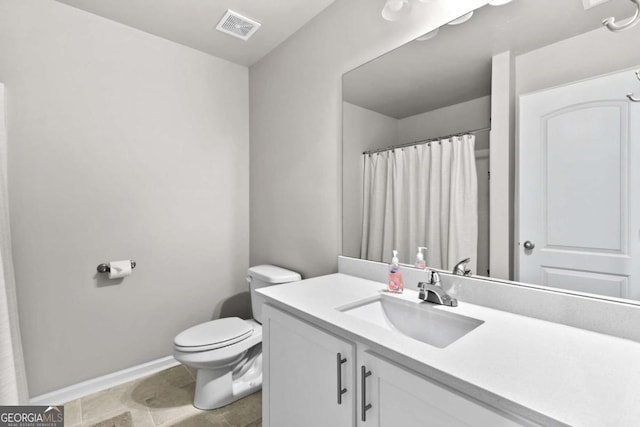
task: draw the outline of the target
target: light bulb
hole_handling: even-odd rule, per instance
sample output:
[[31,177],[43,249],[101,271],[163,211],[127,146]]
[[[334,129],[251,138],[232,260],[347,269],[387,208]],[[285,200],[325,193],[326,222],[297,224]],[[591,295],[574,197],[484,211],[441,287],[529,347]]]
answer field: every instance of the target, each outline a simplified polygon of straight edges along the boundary
[[397,13],[398,12],[402,9],[404,5],[404,1],[402,0],[391,0],[387,2],[387,6],[391,12]]
[[415,39],[417,41],[425,41],[433,38],[438,34],[439,30],[439,28],[436,28],[436,29],[421,36]]
[[391,21],[395,21],[409,14],[411,7],[409,0],[387,0],[384,7],[382,11],[382,17],[386,20]]
[[472,17],[474,12],[472,11],[460,17],[449,22],[448,25],[458,25],[468,21]]

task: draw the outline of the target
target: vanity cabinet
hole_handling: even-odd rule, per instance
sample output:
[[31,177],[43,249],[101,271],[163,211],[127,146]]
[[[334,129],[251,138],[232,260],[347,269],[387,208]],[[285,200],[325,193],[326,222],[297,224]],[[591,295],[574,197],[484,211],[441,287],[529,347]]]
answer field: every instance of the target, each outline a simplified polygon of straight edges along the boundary
[[493,427],[522,425],[496,412],[470,400],[413,372],[409,371],[366,350],[358,349],[357,355],[359,392],[357,397],[358,411],[358,427],[425,427],[491,426]]
[[363,345],[336,336],[269,305],[263,307],[263,376],[263,426],[268,427],[328,427],[357,427],[490,426],[495,427],[533,424],[505,414],[498,410],[494,410],[388,360],[372,352]]
[[264,305],[263,310],[263,423],[264,427],[300,427],[355,426],[355,345],[349,341],[339,338],[270,306]]

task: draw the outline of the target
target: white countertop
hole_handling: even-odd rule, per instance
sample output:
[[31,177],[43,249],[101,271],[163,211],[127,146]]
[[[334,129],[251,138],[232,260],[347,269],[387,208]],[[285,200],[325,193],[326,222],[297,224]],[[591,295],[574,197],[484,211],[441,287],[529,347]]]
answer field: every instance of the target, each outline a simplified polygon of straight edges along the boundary
[[[509,313],[459,301],[458,307],[435,306],[440,309],[482,320],[483,324],[445,348],[437,348],[341,312],[335,308],[367,298],[374,297],[385,290],[385,284],[338,273],[258,290],[275,306],[284,309],[334,333],[367,345],[382,355],[488,404],[545,424],[554,421],[574,426],[640,426],[640,343],[563,325]],[[399,297],[412,300],[418,297],[416,291],[407,290]]]

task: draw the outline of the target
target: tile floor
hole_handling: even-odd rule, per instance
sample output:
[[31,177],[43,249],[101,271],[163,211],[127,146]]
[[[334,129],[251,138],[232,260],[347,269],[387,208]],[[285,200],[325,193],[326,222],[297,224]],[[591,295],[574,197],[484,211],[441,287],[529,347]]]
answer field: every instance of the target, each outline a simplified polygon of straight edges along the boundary
[[195,386],[194,376],[188,369],[180,365],[147,377],[87,396],[65,404],[65,427],[130,427],[145,427],[168,426],[191,427],[207,426],[212,427],[261,427],[261,392],[255,393],[222,408],[206,411],[196,409],[192,404]]

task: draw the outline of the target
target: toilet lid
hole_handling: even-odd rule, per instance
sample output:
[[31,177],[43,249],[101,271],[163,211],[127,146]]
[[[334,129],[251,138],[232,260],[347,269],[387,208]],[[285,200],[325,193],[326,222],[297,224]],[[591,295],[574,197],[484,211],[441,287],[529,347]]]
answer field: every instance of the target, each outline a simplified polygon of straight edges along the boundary
[[174,340],[175,347],[182,351],[189,352],[205,351],[228,346],[241,341],[250,336],[253,332],[253,328],[248,322],[236,317],[230,318],[222,318],[197,325],[186,330],[177,335]]

